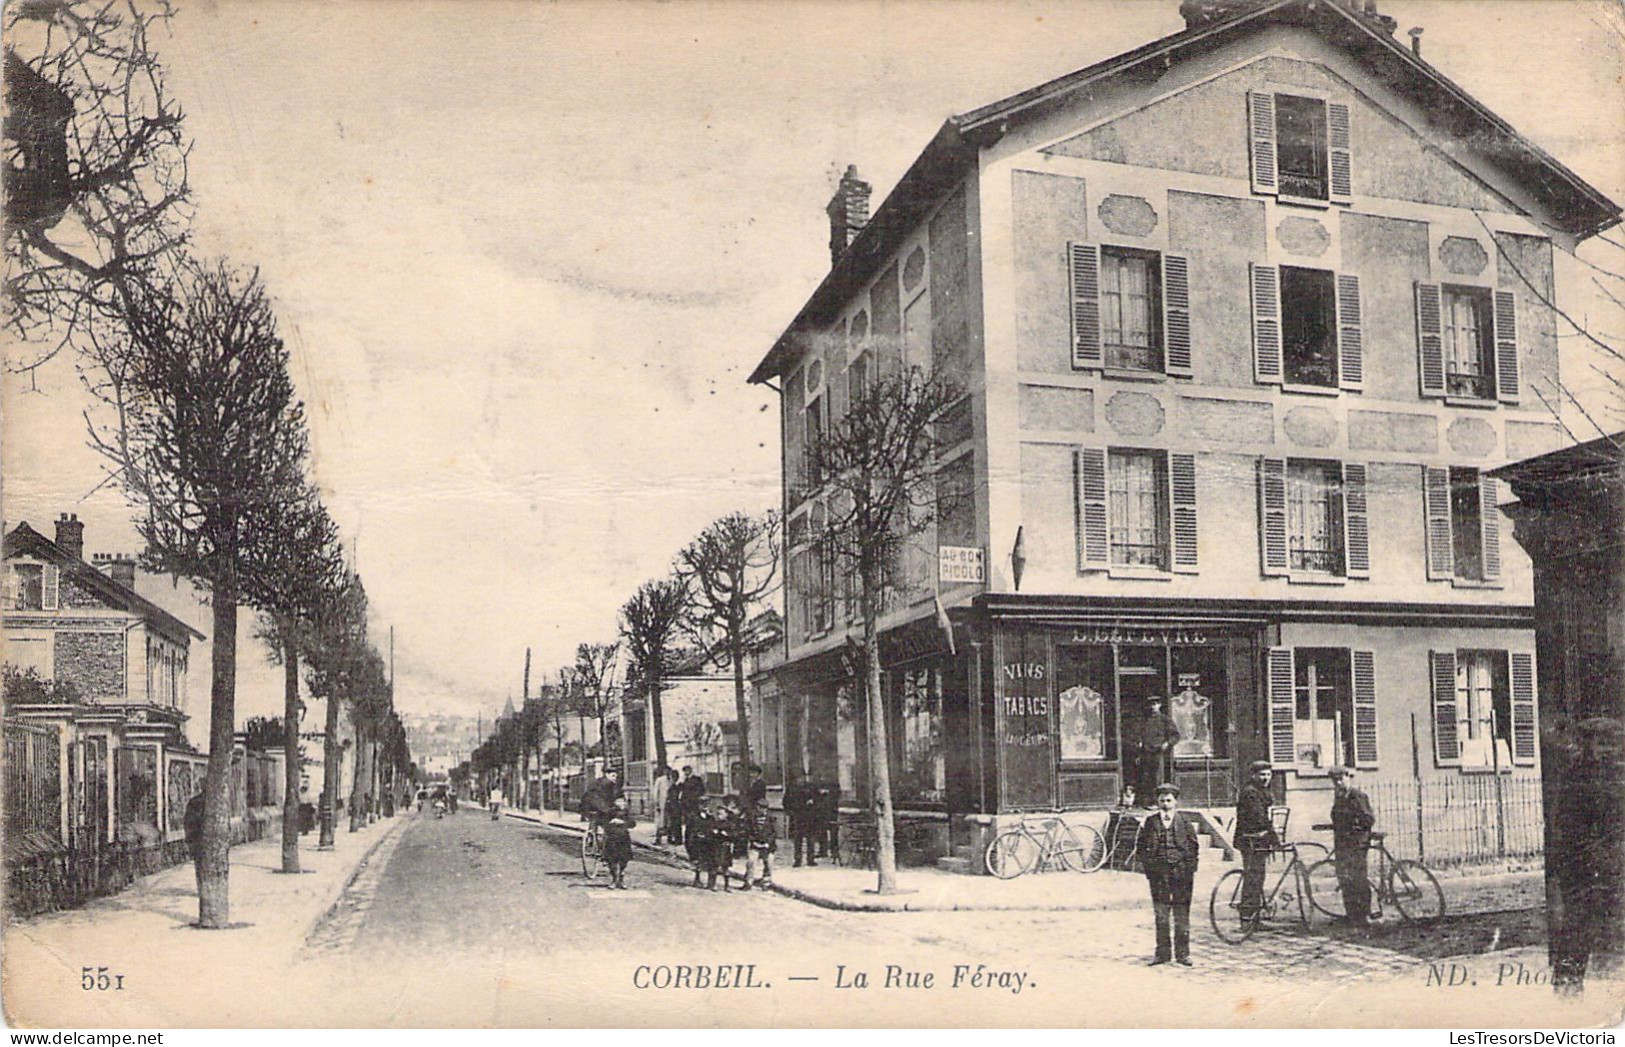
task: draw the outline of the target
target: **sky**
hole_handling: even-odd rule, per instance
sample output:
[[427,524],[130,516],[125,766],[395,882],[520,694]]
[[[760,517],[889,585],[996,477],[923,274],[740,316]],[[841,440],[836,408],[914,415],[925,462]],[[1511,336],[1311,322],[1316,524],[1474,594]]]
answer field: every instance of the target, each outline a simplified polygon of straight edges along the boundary
[[[541,3],[500,0],[192,0],[156,42],[194,143],[190,161],[199,250],[259,268],[273,298],[312,426],[313,469],[366,583],[380,647],[393,626],[398,706],[406,712],[491,713],[520,692],[526,647],[534,648],[533,682],[569,661],[578,642],[612,640],[619,606],[710,521],[738,508],[756,513],[778,505],[777,394],[744,380],[828,270],[826,203],[844,166],[856,163],[880,202],[944,119],[1181,29],[1177,0],[1014,2]],[[1625,18],[1618,4],[1582,0],[1383,2],[1404,30],[1421,25],[1426,59],[1606,194],[1625,201]],[[4,519],[43,531],[65,510],[87,521],[87,552],[134,550],[131,512],[84,444],[84,396],[66,359],[40,373],[37,393],[10,377],[5,390]],[[239,715],[278,712],[281,678],[252,647],[240,654]],[[1597,416],[1607,405],[1580,338],[1566,340],[1565,377]],[[1587,297],[1589,269],[1563,263],[1565,301],[1615,335],[1625,322]],[[205,719],[208,658],[193,649],[192,706]],[[164,600],[207,629],[207,614],[176,592]],[[1571,411],[1579,437],[1595,434]]]

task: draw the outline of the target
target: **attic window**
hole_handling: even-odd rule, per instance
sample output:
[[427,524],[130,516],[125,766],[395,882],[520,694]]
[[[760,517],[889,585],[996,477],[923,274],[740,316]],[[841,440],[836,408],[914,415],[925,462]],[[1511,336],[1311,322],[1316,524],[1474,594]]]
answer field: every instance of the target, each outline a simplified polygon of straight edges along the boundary
[[1351,112],[1349,105],[1288,91],[1256,91],[1247,93],[1252,185],[1255,192],[1297,202],[1350,203],[1352,167]]

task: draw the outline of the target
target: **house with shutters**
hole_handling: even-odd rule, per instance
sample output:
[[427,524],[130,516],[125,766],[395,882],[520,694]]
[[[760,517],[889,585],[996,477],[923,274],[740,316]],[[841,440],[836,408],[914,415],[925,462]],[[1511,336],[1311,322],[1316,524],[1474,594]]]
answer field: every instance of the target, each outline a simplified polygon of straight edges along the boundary
[[[1553,254],[1620,222],[1620,207],[1481,104],[1394,36],[1395,21],[1354,0],[1187,0],[1184,31],[947,120],[871,216],[868,186],[849,168],[830,203],[832,268],[752,374],[781,393],[786,545],[786,658],[773,672],[785,776],[837,781],[851,806],[870,801],[863,692],[854,675],[852,601],[815,540],[824,497],[806,455],[873,375],[911,369],[954,377],[965,395],[937,424],[940,512],[902,559],[902,579],[881,627],[891,782],[904,816],[939,826],[937,850],[962,852],[1023,811],[1106,809],[1126,782],[1172,777],[1188,808],[1226,810],[1250,760],[1269,759],[1297,827],[1324,820],[1333,765],[1356,765],[1374,779],[1445,784],[1539,775],[1531,565],[1504,533],[1499,465],[1559,447]],[[1180,732],[1168,765],[1147,767],[1143,745],[1155,699]]]

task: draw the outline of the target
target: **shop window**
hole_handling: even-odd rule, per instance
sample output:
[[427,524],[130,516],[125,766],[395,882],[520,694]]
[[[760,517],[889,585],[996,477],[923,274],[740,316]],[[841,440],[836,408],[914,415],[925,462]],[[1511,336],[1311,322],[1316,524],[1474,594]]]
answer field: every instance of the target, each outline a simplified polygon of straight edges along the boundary
[[1103,646],[1060,645],[1056,649],[1056,678],[1060,755],[1062,761],[1105,761],[1118,759],[1116,700],[1111,648]]
[[1175,758],[1229,757],[1227,729],[1229,721],[1227,670],[1223,648],[1170,647],[1170,670],[1168,712],[1181,736],[1174,749]]
[[843,682],[836,691],[836,759],[837,781],[842,799],[855,801],[859,799],[858,787],[860,761],[858,720],[861,713],[861,700],[854,697],[854,686],[849,682]]
[[942,712],[942,674],[939,668],[906,668],[887,675],[892,689],[891,707],[896,722],[898,758],[893,786],[896,799],[907,802],[940,803],[945,799],[946,778]]

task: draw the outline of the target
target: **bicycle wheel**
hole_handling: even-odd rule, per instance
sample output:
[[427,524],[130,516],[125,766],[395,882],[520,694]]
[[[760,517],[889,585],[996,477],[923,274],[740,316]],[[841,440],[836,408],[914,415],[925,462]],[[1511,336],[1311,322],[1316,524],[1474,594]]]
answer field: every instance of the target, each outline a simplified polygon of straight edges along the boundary
[[601,869],[602,849],[602,838],[597,828],[593,826],[583,836],[581,846],[581,857],[583,872],[586,877],[590,879],[596,878]]
[[1262,914],[1258,911],[1244,916],[1241,908],[1244,874],[1242,870],[1232,870],[1224,874],[1215,886],[1210,899],[1210,920],[1216,935],[1227,944],[1240,944],[1257,931]]
[[1331,918],[1340,919],[1345,916],[1345,908],[1341,892],[1335,860],[1328,858],[1316,862],[1308,868],[1307,876],[1310,903],[1314,909]]
[[1445,914],[1445,903],[1442,890],[1435,876],[1418,861],[1406,859],[1394,863],[1389,875],[1389,895],[1404,919],[1425,922],[1438,919]]
[[1297,917],[1302,927],[1308,929],[1311,925],[1312,896],[1307,870],[1301,862],[1294,860],[1295,868],[1289,869],[1292,879],[1291,887],[1279,886],[1277,898],[1283,909],[1283,916],[1288,914],[1284,911],[1287,906],[1295,904],[1297,911]]
[[985,864],[989,873],[1001,879],[1010,879],[1028,872],[1033,868],[1039,857],[1041,849],[1036,839],[1024,830],[1017,829],[1002,833],[989,844],[985,854]]
[[1058,834],[1057,847],[1060,860],[1068,868],[1079,873],[1090,873],[1102,868],[1107,856],[1107,851],[1100,833],[1091,826],[1081,825],[1076,827],[1066,827]]

